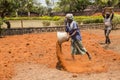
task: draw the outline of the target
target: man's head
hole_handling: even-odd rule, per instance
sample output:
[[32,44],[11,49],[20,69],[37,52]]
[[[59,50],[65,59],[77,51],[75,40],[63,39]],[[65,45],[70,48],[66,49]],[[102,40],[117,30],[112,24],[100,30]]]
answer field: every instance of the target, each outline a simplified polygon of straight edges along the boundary
[[109,18],[110,14],[110,12],[106,12],[106,18]]
[[69,13],[67,14],[65,15],[67,16],[65,16],[67,20],[67,22],[71,23],[73,20],[73,14]]

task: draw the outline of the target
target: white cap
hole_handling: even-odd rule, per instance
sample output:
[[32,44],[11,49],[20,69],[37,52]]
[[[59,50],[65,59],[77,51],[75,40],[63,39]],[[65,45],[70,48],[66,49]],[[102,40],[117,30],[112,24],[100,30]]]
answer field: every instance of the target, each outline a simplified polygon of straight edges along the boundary
[[73,14],[69,13],[67,15],[66,13],[66,18],[73,20]]

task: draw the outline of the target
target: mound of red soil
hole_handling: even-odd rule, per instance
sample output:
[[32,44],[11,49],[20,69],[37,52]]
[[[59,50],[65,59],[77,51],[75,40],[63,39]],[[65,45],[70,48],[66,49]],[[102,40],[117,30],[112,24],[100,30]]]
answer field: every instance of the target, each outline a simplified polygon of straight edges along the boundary
[[[106,50],[100,46],[101,45],[97,43],[100,42],[97,40],[102,39],[100,36],[97,36],[94,34],[83,33],[83,40],[84,38],[83,42],[89,53],[90,52],[92,55],[92,60],[89,60],[87,56],[88,55],[78,55],[74,56],[76,57],[76,60],[74,61],[71,59],[70,52],[68,52],[70,47],[69,47],[70,45],[68,41],[68,43],[64,43],[62,47],[63,50],[60,50],[60,45],[57,45],[57,52],[58,56],[61,61],[62,65],[65,69],[66,70],[70,72],[81,73],[93,73],[104,72],[109,71],[107,70],[111,68],[109,67],[111,63],[115,63],[112,61],[116,61],[116,59],[119,63],[120,61],[120,55],[118,55],[114,52]],[[118,66],[119,68],[120,66],[120,65]],[[67,54],[68,53],[70,54]]]
[[[7,80],[11,79],[12,76],[15,75],[14,70],[14,65],[18,63],[28,62],[29,63],[33,63],[42,64],[46,65],[51,68],[56,68],[57,58],[56,51],[56,47],[59,51],[58,47],[60,46],[56,46],[56,44],[57,40],[56,33],[43,33],[41,34],[31,34],[12,36],[8,36],[4,38],[0,38],[0,80]],[[113,52],[114,51],[109,51],[102,48],[98,43],[98,41],[103,38],[100,38],[100,37],[93,34],[85,33],[87,32],[82,32],[83,39],[83,43],[87,50],[91,53],[92,57],[92,59],[90,62],[86,55],[77,55],[75,56],[76,60],[74,62],[72,59],[70,53],[70,42],[63,43],[62,46],[62,52],[59,53],[62,58],[59,59],[62,59],[62,63],[66,70],[70,72],[83,73],[95,73],[104,72],[108,70],[115,70],[120,69],[120,55]]]

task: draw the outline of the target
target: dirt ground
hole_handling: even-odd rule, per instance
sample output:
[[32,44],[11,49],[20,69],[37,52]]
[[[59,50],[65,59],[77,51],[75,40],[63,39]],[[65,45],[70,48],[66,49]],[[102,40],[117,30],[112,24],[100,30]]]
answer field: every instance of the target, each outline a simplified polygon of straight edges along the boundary
[[82,35],[83,43],[87,50],[91,53],[92,57],[92,61],[88,60],[87,56],[85,55],[77,55],[75,56],[76,60],[74,62],[72,59],[70,55],[70,41],[68,42],[63,43],[62,48],[63,46],[63,54],[62,54],[64,58],[65,64],[67,71],[61,70],[56,69],[57,58],[56,55],[56,43],[57,41],[56,32],[47,33],[35,34],[16,35],[12,36],[7,36],[4,38],[0,38],[0,80],[120,80],[120,44],[119,46],[120,40],[120,30],[116,30],[112,31],[110,36],[111,40],[111,44],[109,45],[105,45],[104,42],[104,34],[103,30],[93,30],[89,29],[91,30],[85,30],[81,31]]

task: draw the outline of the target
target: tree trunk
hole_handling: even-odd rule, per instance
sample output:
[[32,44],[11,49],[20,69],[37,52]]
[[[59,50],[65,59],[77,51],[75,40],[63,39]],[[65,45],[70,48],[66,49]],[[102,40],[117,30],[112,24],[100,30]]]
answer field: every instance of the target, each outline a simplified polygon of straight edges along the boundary
[[6,24],[8,29],[12,28],[11,27],[11,25],[9,21],[8,20],[4,20],[5,16],[5,9],[1,14],[1,18],[2,18],[4,23]]
[[7,20],[5,21],[3,21],[7,24],[7,28],[10,29],[11,27],[11,25],[9,21]]
[[16,17],[18,17],[18,10],[16,10],[15,13]]
[[28,10],[28,17],[30,17],[30,12]]
[[23,20],[21,18],[21,26],[23,29]]

